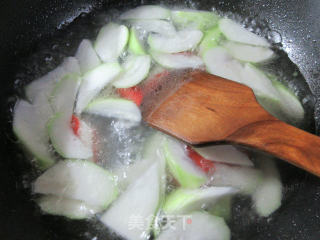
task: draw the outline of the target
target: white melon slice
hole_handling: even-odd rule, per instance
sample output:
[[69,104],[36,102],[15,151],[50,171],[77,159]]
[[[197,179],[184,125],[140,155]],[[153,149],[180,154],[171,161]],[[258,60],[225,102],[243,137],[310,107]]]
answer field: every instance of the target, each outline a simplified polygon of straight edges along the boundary
[[13,119],[13,130],[16,135],[19,139],[30,152],[34,155],[36,159],[36,163],[41,169],[45,169],[53,165],[56,160],[51,149],[49,145],[49,137],[46,130],[46,122],[48,115],[50,116],[52,112],[48,103],[49,107],[48,110],[50,114],[46,114],[43,120],[44,113],[26,101],[21,100],[16,103],[14,110]]
[[169,22],[165,20],[152,19],[148,20],[143,19],[141,20],[134,20],[130,21],[130,24],[136,28],[143,33],[143,32],[150,33],[157,33],[166,36],[172,36],[176,34],[176,30],[174,26]]
[[78,159],[88,159],[92,157],[93,153],[91,147],[86,145],[81,141],[79,137],[75,135],[71,126],[71,114],[58,113],[48,121],[48,131],[51,142],[55,149],[61,156],[65,158]]
[[198,147],[194,147],[193,149],[206,159],[216,162],[231,164],[235,164],[236,165],[253,167],[253,163],[252,162],[246,154],[236,149],[234,146],[230,145],[212,145],[214,146]]
[[84,39],[80,44],[75,55],[79,62],[79,64],[81,71],[82,74],[86,73],[88,71],[93,69],[101,64],[100,58],[98,56],[92,45],[91,41],[86,39]]
[[[161,196],[161,168],[159,162],[155,162],[151,167],[142,174],[139,178],[135,180],[111,207],[102,215],[101,220],[104,224],[126,239],[138,240],[136,239],[148,239],[150,228],[153,221],[153,217],[157,210]],[[138,228],[134,226],[137,218],[142,220],[142,226]]]
[[155,51],[166,53],[176,53],[194,49],[198,44],[201,40],[203,36],[202,32],[198,30],[182,30],[178,32],[173,36],[169,36],[157,34],[150,34],[148,38],[148,45],[149,43],[151,49]]
[[127,27],[123,25],[119,25],[114,23],[109,23],[109,24],[101,28],[94,45],[94,48],[97,53],[102,60],[102,61],[107,62],[115,62],[124,50],[127,44],[129,37],[129,31]]
[[34,192],[36,193],[53,195],[69,199],[78,200],[83,202],[100,210],[107,208],[110,203],[117,197],[118,191],[115,185],[114,179],[108,171],[89,161],[83,160],[65,160],[59,162],[39,176],[34,183]]
[[131,56],[127,58],[123,65],[123,71],[113,83],[113,85],[117,88],[128,88],[136,85],[146,78],[148,75],[150,69],[151,63],[151,59],[149,55],[139,55],[135,56]]
[[166,228],[156,239],[159,240],[170,240],[177,239],[190,240],[231,240],[231,233],[229,228],[223,219],[224,218],[217,217],[204,212],[195,212],[187,216],[183,217],[177,219],[176,222]]
[[229,40],[246,44],[260,46],[267,47],[271,46],[270,45],[267,40],[253,33],[246,29],[238,23],[226,18],[224,18],[219,21],[219,27],[221,31],[225,36]]
[[105,63],[90,71],[86,73],[83,77],[81,85],[79,91],[75,111],[77,114],[81,114],[81,113],[87,106],[93,98],[99,94],[101,90],[117,77],[121,70],[121,66],[117,63]]
[[47,196],[42,196],[37,202],[37,203],[41,209],[43,211],[49,214],[54,215],[64,216],[71,219],[82,219],[89,218],[94,217],[92,216],[100,210],[95,209],[95,208],[88,205],[82,201],[70,199],[62,198],[58,196],[50,195],[45,195]]
[[177,69],[194,68],[198,68],[200,67],[204,64],[201,58],[195,55],[174,54],[161,53],[159,52],[151,51],[151,55],[156,62],[162,66],[169,69]]
[[138,123],[141,121],[141,114],[140,110],[134,102],[125,99],[117,98],[101,98],[93,101],[89,104],[85,110],[86,113],[100,115],[106,117],[112,117],[130,121]]
[[80,69],[79,64],[77,59],[73,57],[68,57],[64,59],[63,63],[53,70],[42,77],[30,83],[25,89],[27,98],[30,101],[34,103],[35,102],[38,95],[41,95],[45,97],[41,100],[49,98],[53,89],[58,81],[60,81],[65,75],[70,74],[78,74],[80,73]]
[[233,59],[231,55],[227,52],[227,50],[221,47],[215,47],[206,51],[203,56],[203,60],[209,73],[231,80],[241,83],[242,79],[241,78],[241,74],[243,66],[237,60]]
[[274,52],[270,49],[266,47],[256,46],[245,44],[229,41],[227,41],[227,42],[223,44],[223,47],[227,49],[228,52],[235,58],[241,61],[256,63],[264,62],[271,59],[275,56]]
[[170,17],[170,11],[167,9],[160,6],[154,5],[145,5],[127,11],[120,16],[120,19],[126,20],[137,19],[169,19]]
[[261,170],[249,167],[231,166],[215,163],[215,171],[210,181],[209,186],[227,186],[236,188],[240,190],[240,193],[247,194],[252,194],[263,180],[263,175]]
[[58,82],[53,90],[49,99],[52,108],[54,112],[54,113],[63,112],[63,113],[71,116],[73,112],[74,107],[76,98],[80,84],[80,78],[76,75],[71,75],[69,74],[64,77]]
[[277,167],[272,159],[263,157],[259,157],[257,160],[259,166],[263,173],[263,180],[259,186],[253,194],[252,197],[254,203],[253,205],[257,212],[260,216],[267,217],[275,211],[281,206],[282,194],[282,189],[283,189],[280,177]]

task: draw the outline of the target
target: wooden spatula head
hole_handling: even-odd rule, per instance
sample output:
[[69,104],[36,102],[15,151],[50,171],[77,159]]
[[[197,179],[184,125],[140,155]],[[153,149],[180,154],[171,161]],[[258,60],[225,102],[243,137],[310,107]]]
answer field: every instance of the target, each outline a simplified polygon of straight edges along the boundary
[[180,76],[184,79],[182,86],[173,93],[165,98],[160,104],[144,115],[144,120],[153,127],[165,132],[191,144],[199,144],[211,142],[223,141],[230,135],[242,127],[262,119],[274,118],[269,114],[258,104],[254,95],[251,89],[241,84],[216,76],[200,71],[188,72]]
[[[180,83],[179,87],[173,86],[170,76],[166,76],[168,81],[172,86],[168,88],[164,88],[168,94],[156,94],[159,98],[146,108],[143,114],[145,121],[154,127],[188,143],[193,144],[200,144],[218,142],[225,142],[233,144],[238,144],[254,148],[268,153],[287,161],[316,175],[320,176],[320,138],[314,135],[301,130],[285,123],[272,116],[259,105],[251,89],[243,85],[215,76],[199,71],[194,71],[174,76],[174,83]],[[183,81],[176,81],[180,78]]]

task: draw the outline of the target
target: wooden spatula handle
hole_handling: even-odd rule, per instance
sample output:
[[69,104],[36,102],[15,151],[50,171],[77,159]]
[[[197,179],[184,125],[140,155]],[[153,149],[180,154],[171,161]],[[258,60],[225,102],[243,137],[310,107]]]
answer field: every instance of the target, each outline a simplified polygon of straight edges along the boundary
[[262,150],[287,161],[316,175],[320,176],[320,138],[307,132],[301,130],[274,118],[274,119],[256,122],[248,125],[239,129],[235,132],[228,136],[226,140],[235,143],[245,145]]

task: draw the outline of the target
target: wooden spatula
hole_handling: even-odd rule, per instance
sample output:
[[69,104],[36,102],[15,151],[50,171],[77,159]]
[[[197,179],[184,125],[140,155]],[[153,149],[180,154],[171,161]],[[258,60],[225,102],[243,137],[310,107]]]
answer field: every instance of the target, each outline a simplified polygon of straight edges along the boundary
[[316,175],[320,176],[320,138],[316,136],[287,124],[279,120],[271,115],[259,105],[251,89],[241,84],[234,82],[200,71],[194,71],[180,75],[179,78],[183,78],[182,85],[175,91],[160,102],[153,102],[143,114],[144,120],[153,127],[184,141],[190,144],[221,143],[227,143],[245,145],[266,152],[306,170]]

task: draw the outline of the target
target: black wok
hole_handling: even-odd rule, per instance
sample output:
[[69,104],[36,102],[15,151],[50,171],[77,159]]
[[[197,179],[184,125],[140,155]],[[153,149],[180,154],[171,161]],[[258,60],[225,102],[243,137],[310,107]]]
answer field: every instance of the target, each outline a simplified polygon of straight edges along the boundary
[[[82,38],[91,38],[95,36],[95,31],[105,17],[100,10],[116,9],[120,10],[133,7],[142,4],[159,3],[158,1],[138,0],[129,1],[68,0],[2,0],[0,4],[0,65],[1,81],[0,96],[1,102],[0,123],[1,127],[0,138],[1,148],[0,173],[0,239],[18,240],[67,239],[110,239],[107,231],[98,223],[82,221],[72,221],[58,217],[42,215],[34,202],[30,193],[30,188],[24,184],[34,177],[30,172],[32,166],[25,159],[20,148],[16,143],[16,139],[13,135],[11,123],[11,110],[16,100],[16,95],[21,93],[22,87],[28,82],[58,64],[64,55],[73,55],[77,45]],[[320,7],[320,0],[241,0],[219,1],[199,0],[194,4],[190,1],[186,1],[188,6],[195,6],[201,9],[211,9],[212,7],[223,12],[236,13],[243,18],[249,16],[258,19],[258,23],[269,26],[278,39],[278,32],[282,37],[282,46],[289,57],[299,68],[306,81],[301,76],[297,85],[302,91],[312,91],[316,98],[320,99],[320,23],[319,19]],[[249,215],[243,218],[241,213],[245,208],[233,208],[234,217],[232,226],[233,240],[320,240],[320,179],[284,163],[279,163],[285,188],[285,195],[282,206],[277,212],[267,219],[258,219],[253,225]],[[314,131],[320,127],[320,110],[316,104],[314,109],[309,109],[308,116],[312,121],[307,130]],[[47,56],[46,49],[53,47],[59,49],[59,54]],[[182,4],[184,1],[166,1],[170,4]],[[38,68],[39,61],[43,61],[44,68]],[[313,99],[309,99],[308,105],[313,105]],[[286,68],[295,68],[289,63]],[[33,57],[32,53],[36,53],[37,57]],[[59,44],[54,46],[58,40]]]

